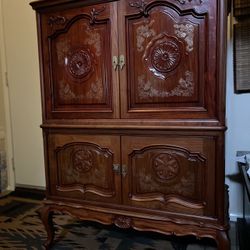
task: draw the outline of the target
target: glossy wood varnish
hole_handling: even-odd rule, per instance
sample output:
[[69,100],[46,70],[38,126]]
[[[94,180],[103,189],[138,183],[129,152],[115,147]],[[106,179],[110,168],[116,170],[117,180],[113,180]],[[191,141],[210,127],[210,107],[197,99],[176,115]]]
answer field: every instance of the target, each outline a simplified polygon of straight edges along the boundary
[[53,244],[54,230],[52,218],[53,212],[67,213],[85,220],[91,220],[106,224],[114,224],[121,228],[133,228],[145,231],[152,231],[180,236],[191,235],[199,237],[208,237],[216,240],[219,249],[229,249],[227,203],[225,199],[224,179],[225,175],[224,156],[225,108],[225,57],[227,1],[179,0],[166,0],[162,1],[150,0],[113,1],[83,0],[41,0],[30,4],[37,12],[43,116],[43,127],[46,170],[47,198],[40,211],[42,220],[48,233],[48,238],[45,245],[48,249]]

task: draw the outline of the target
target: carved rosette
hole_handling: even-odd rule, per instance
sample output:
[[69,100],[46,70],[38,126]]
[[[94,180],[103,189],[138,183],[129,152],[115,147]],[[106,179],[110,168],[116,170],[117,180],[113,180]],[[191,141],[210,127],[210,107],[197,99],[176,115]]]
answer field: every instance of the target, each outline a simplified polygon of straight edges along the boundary
[[75,78],[81,79],[86,77],[89,73],[91,73],[93,66],[93,62],[92,56],[89,50],[87,49],[78,49],[78,50],[72,53],[69,57],[67,66],[68,70],[69,73]]
[[122,216],[114,216],[113,221],[114,224],[118,227],[123,229],[127,229],[131,227],[132,225],[132,219],[130,217]]
[[179,173],[180,168],[179,164],[177,160],[174,156],[167,153],[162,153],[157,155],[153,158],[152,165],[154,172],[158,180],[162,182],[166,182],[176,177]]
[[181,60],[182,54],[182,44],[177,38],[169,36],[164,33],[162,33],[157,36],[151,40],[147,47],[143,56],[143,59],[147,65],[150,71],[157,77],[164,80],[168,75],[171,72],[178,66]]
[[94,156],[90,149],[88,149],[83,147],[81,148],[76,150],[72,152],[71,159],[73,170],[78,173],[84,173],[90,171],[93,166],[94,162]]
[[157,71],[164,73],[170,71],[172,71],[178,64],[180,60],[180,54],[178,46],[176,44],[169,42],[164,42],[158,45],[153,49],[151,57],[152,57],[152,64]]

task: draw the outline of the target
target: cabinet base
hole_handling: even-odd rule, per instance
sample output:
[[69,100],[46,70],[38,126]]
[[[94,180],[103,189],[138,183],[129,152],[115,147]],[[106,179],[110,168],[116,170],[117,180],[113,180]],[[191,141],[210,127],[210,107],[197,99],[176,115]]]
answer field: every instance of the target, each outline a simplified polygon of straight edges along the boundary
[[113,224],[120,228],[125,229],[132,228],[139,231],[150,231],[160,233],[167,235],[184,236],[194,236],[198,239],[205,238],[210,238],[216,241],[219,250],[230,250],[230,241],[228,237],[228,228],[221,229],[213,227],[206,227],[202,224],[199,226],[194,223],[185,223],[180,220],[175,223],[171,221],[166,221],[154,219],[151,219],[129,215],[129,216],[123,214],[118,211],[109,213],[101,211],[94,211],[87,209],[80,205],[70,205],[65,203],[61,203],[46,201],[44,205],[40,208],[39,213],[44,226],[47,233],[47,239],[44,245],[46,249],[50,249],[53,244],[55,233],[53,222],[53,213],[57,212],[70,215],[78,218],[84,220],[93,221],[101,223],[107,225],[111,225]]

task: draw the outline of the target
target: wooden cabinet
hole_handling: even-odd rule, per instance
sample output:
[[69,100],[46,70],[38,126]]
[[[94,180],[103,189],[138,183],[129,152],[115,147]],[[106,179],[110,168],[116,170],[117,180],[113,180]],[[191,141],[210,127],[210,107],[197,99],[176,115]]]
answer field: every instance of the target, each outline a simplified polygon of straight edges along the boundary
[[118,227],[160,232],[164,234],[187,235],[212,238],[217,241],[219,249],[229,249],[227,209],[224,186],[224,171],[225,91],[225,57],[227,1],[211,0],[166,0],[162,1],[150,0],[111,1],[89,0],[41,0],[31,3],[37,13],[43,112],[43,125],[46,170],[47,198],[41,211],[41,217],[48,233],[47,248],[51,246],[54,234],[52,215],[54,211],[69,213],[83,219],[96,221],[106,224],[114,224]]

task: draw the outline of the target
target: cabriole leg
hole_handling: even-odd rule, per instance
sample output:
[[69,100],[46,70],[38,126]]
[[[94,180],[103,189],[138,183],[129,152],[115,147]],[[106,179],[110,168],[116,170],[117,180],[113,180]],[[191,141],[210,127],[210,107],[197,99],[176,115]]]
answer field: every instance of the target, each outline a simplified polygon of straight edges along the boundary
[[46,249],[50,249],[50,246],[51,248],[55,233],[54,231],[53,218],[53,212],[51,211],[50,210],[49,206],[45,206],[41,208],[40,207],[39,211],[40,217],[44,225],[45,229],[47,233],[47,239],[44,245]]

